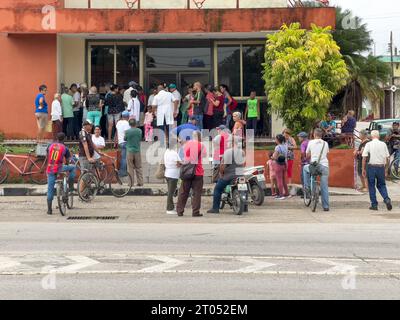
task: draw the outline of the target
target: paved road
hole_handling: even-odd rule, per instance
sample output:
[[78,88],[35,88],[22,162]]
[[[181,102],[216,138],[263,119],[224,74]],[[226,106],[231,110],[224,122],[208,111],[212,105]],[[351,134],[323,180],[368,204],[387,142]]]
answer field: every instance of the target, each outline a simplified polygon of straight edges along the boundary
[[[233,216],[228,210],[219,216],[206,216],[200,219],[194,219],[188,215],[181,219],[164,215],[164,197],[133,197],[110,203],[110,197],[99,198],[90,206],[77,203],[76,216],[114,215],[120,218],[114,221],[71,221],[55,216],[49,218],[43,215],[43,198],[0,198],[0,299],[179,299],[330,299],[400,299],[400,209],[388,214],[383,210],[374,215],[361,207],[362,199],[355,204],[342,197],[335,198],[332,212],[312,214],[299,205],[299,198],[281,204],[268,199],[265,207],[253,209],[242,217]],[[211,199],[205,198],[205,207]]]

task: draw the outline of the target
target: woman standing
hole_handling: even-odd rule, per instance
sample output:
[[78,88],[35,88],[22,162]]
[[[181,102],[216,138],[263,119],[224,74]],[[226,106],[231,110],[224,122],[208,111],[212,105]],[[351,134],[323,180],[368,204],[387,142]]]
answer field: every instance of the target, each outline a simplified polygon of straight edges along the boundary
[[194,82],[194,92],[195,90],[194,98],[191,102],[193,105],[193,115],[196,119],[197,123],[197,125],[201,131],[202,130],[204,126],[203,127],[203,122],[205,107],[207,102],[206,101],[205,94],[204,94],[202,85],[200,82],[196,82],[195,84]]
[[242,118],[242,116],[240,112],[234,112],[233,115],[232,114],[234,124],[232,132],[233,136],[241,141],[243,140],[244,136],[244,134],[245,126],[246,122],[240,118]]
[[214,88],[210,85],[206,85],[205,88],[206,97],[207,101],[207,109],[205,114],[204,115],[204,129],[206,129],[211,130],[215,128],[214,113],[214,108],[219,105],[219,101],[216,98],[213,92]]
[[235,110],[237,106],[237,102],[233,99],[230,93],[229,87],[227,85],[221,84],[220,86],[220,90],[221,92],[224,96],[224,117],[226,120],[226,125],[228,128],[232,128],[232,115]]
[[215,87],[213,92],[216,99],[216,105],[214,109],[214,125],[217,127],[221,125],[225,125],[224,120],[223,122],[224,114],[224,108],[225,98],[223,94],[216,88]]
[[102,116],[103,102],[100,98],[100,96],[97,92],[97,88],[94,86],[92,86],[89,91],[89,93],[86,98],[87,118],[90,122],[94,124],[95,127],[100,125],[100,120]]
[[288,195],[289,195],[288,188],[286,180],[287,172],[287,158],[288,150],[285,138],[282,134],[278,134],[275,141],[277,145],[276,146],[272,158],[274,161],[273,165],[274,167],[275,175],[279,191],[279,195],[275,199],[281,200],[285,200]]
[[288,150],[287,157],[287,172],[288,184],[290,188],[292,185],[293,169],[295,156],[294,155],[294,148],[295,150],[297,148],[297,144],[295,140],[291,135],[291,130],[287,129],[286,128],[283,132],[284,137],[285,137]]
[[177,214],[173,200],[174,195],[176,191],[179,178],[180,174],[180,167],[182,163],[177,151],[171,148],[168,148],[165,153],[164,156],[165,171],[165,175],[167,182],[168,187],[167,208],[166,213],[170,215],[177,215]]
[[192,85],[187,88],[187,95],[184,97],[183,102],[180,109],[181,115],[181,123],[179,124],[184,124],[188,123],[189,117],[189,111],[190,113],[192,108],[190,102],[192,99],[193,101],[193,87]]

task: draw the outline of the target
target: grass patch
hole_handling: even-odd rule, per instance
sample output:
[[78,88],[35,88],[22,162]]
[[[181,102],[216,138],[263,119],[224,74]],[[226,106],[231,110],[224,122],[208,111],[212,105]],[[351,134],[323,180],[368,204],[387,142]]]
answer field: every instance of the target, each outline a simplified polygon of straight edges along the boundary
[[353,148],[351,147],[346,144],[343,144],[333,147],[333,149],[344,150],[348,150]]
[[0,145],[0,153],[3,154],[8,150],[9,153],[16,154],[20,155],[27,154],[34,149],[35,149],[35,147],[31,145],[31,146],[24,145],[12,146]]

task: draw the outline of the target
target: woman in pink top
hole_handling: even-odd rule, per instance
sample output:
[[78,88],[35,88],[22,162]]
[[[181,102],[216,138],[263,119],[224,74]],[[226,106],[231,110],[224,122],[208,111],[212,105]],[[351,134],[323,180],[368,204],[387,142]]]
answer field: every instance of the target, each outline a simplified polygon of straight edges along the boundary
[[266,167],[266,171],[269,176],[269,178],[271,185],[271,189],[272,197],[275,197],[277,194],[276,189],[277,191],[277,181],[275,172],[274,167],[274,160],[272,160],[273,154],[272,150],[270,153],[269,151],[269,159],[267,162]]
[[148,142],[152,142],[153,140],[153,128],[152,124],[154,119],[154,115],[152,111],[152,107],[150,106],[149,105],[147,113],[145,115],[144,125],[145,129],[145,141]]

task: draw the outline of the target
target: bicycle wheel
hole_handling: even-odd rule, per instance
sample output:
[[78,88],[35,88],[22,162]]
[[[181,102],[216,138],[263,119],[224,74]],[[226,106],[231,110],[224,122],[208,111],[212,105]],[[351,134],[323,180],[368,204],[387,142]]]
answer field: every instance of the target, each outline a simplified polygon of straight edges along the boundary
[[307,208],[308,207],[311,205],[311,196],[310,192],[306,192],[308,191],[304,188],[303,189],[303,198],[304,204]]
[[65,197],[67,197],[63,200],[65,200],[67,208],[70,210],[73,208],[73,193],[69,188],[67,179],[65,179],[64,182]]
[[114,176],[110,182],[109,187],[112,193],[115,197],[120,198],[125,197],[130,191],[132,187],[132,179],[131,175],[127,172],[127,176],[121,177],[120,176],[117,170],[114,171]]
[[315,212],[319,201],[320,192],[319,185],[315,180],[312,195],[312,212]]
[[0,163],[0,184],[4,183],[7,179],[9,174],[9,169],[6,161],[2,160]]
[[46,159],[44,158],[38,158],[37,160],[33,162],[29,168],[31,182],[35,184],[42,185],[48,184],[47,183],[47,177],[45,173],[46,165]]
[[78,188],[78,195],[81,200],[85,202],[90,202],[94,199],[97,194],[99,186],[99,183],[97,178],[93,173],[89,172],[84,172],[80,177],[78,181],[77,190]]
[[67,207],[65,199],[65,194],[63,186],[61,182],[57,182],[56,192],[57,194],[57,201],[59,210],[62,216],[65,216],[67,211]]
[[391,162],[390,166],[389,171],[393,179],[400,179],[400,159],[395,159]]

